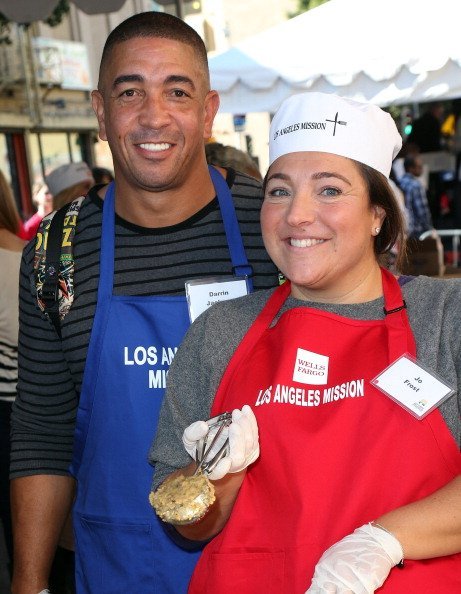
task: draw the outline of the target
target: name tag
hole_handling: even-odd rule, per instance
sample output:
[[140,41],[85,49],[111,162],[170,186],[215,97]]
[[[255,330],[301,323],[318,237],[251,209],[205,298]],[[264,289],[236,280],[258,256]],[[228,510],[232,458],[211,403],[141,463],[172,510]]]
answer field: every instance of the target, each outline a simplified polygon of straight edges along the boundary
[[249,289],[246,277],[226,277],[214,278],[208,278],[188,281],[184,284],[187,298],[190,321],[192,322],[204,311],[216,302],[223,301],[243,296],[249,294]]
[[409,355],[405,353],[370,382],[380,390],[418,419],[422,419],[449,397],[454,394],[454,390],[433,372],[429,371]]

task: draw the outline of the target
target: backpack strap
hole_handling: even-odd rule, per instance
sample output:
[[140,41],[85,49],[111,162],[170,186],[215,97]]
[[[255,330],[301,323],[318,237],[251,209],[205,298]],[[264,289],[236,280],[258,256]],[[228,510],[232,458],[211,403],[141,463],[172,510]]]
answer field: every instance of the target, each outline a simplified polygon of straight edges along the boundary
[[74,292],[73,283],[74,262],[73,255],[73,242],[77,219],[84,197],[80,197],[44,218],[37,233],[34,264],[35,287],[38,306],[55,328],[61,338],[61,322],[68,312],[73,301]]
[[48,230],[45,261],[45,266],[43,282],[41,289],[41,300],[44,305],[44,310],[53,324],[60,338],[61,336],[61,331],[59,313],[59,279],[61,250],[62,232],[64,222],[67,212],[67,208],[60,208],[52,219]]

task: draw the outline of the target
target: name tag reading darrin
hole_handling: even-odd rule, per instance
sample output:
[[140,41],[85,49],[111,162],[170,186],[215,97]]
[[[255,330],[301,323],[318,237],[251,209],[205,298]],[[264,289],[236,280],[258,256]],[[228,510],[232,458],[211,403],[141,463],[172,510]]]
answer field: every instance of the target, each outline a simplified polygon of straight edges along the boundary
[[250,293],[246,277],[235,277],[212,277],[188,281],[184,284],[188,303],[189,315],[191,323],[204,311],[216,302],[223,301],[243,296]]
[[395,361],[370,382],[418,419],[422,419],[454,393],[454,390],[433,372],[426,369],[410,355],[405,354]]

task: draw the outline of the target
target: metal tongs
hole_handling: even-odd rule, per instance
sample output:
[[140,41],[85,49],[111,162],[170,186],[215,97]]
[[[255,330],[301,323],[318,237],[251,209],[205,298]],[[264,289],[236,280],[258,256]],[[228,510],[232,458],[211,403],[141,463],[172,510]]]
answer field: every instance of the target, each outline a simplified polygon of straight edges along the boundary
[[[196,451],[196,461],[197,467],[194,474],[203,473],[209,475],[214,469],[220,460],[221,460],[229,453],[229,442],[227,436],[223,444],[215,454],[209,460],[208,458],[214,446],[222,433],[232,422],[232,413],[226,412],[206,421],[209,427],[209,431],[203,438],[198,441]],[[210,435],[214,433],[209,444]],[[212,431],[217,427],[216,432]]]

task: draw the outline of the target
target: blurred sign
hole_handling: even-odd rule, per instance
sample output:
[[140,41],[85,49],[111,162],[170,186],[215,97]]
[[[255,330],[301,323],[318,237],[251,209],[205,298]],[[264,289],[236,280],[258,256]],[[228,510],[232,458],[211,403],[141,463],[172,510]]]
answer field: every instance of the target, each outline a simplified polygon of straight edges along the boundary
[[87,48],[83,43],[36,37],[33,41],[38,66],[37,77],[39,83],[60,85],[62,88],[80,90],[92,90],[92,83],[90,77],[90,71]]
[[18,45],[14,44],[9,45],[5,44],[0,44],[0,81],[4,84],[9,83],[7,82],[22,80],[24,77],[24,71],[21,59],[20,50]]
[[233,115],[233,123],[235,132],[242,132],[245,130],[246,122],[246,116],[245,114],[241,114],[239,115]]

